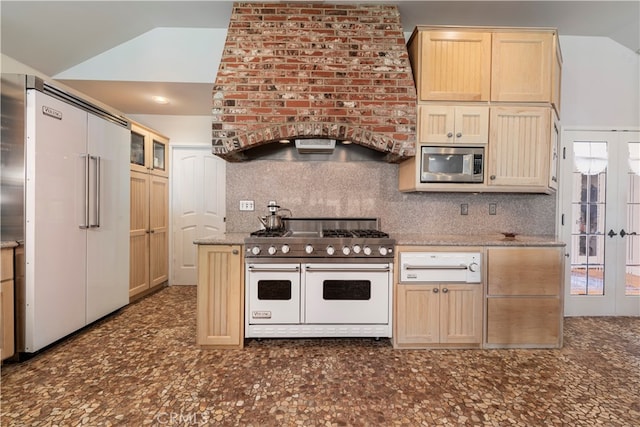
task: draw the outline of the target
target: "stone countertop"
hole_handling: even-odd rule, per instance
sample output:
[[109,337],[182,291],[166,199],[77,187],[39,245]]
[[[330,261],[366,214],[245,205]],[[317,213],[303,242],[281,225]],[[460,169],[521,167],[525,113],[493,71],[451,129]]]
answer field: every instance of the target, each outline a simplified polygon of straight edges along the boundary
[[391,234],[390,237],[395,239],[397,245],[410,246],[557,246],[561,247],[566,245],[554,236],[522,236],[518,235],[510,239],[501,234],[477,235],[443,235],[412,233],[399,234]]
[[13,248],[19,246],[18,242],[14,241],[1,241],[1,243],[0,248],[4,249],[5,248]]
[[[410,246],[560,246],[565,246],[564,242],[560,241],[554,236],[523,236],[517,235],[512,239],[507,239],[503,234],[475,235],[443,235],[412,233],[399,233],[390,235],[390,237],[395,239],[397,245]],[[226,233],[207,237],[195,240],[194,243],[198,245],[240,245],[244,244],[244,239],[250,234],[237,232],[235,233]]]
[[198,245],[240,245],[244,244],[244,239],[249,236],[249,233],[242,233],[239,232],[235,233],[227,233],[214,235],[194,240],[194,243]]

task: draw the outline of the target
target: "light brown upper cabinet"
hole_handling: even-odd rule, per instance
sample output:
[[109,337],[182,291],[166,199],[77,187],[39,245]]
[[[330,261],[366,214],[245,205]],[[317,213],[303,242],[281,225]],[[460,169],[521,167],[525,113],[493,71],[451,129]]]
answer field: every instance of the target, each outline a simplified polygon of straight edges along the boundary
[[408,48],[416,83],[419,101],[457,101],[549,103],[553,105],[558,115],[560,110],[560,91],[562,60],[557,33],[554,29],[518,28],[438,27],[418,26],[409,41]]
[[508,102],[553,102],[553,93],[555,68],[558,64],[554,54],[555,52],[554,33],[550,31],[538,31],[536,32],[493,32],[492,42],[491,101]]
[[491,109],[491,129],[488,161],[489,185],[504,186],[547,186],[549,165],[548,155],[550,151],[549,131],[550,109],[543,107],[496,107]]
[[456,106],[434,105],[418,105],[418,143],[486,144],[488,140],[489,114],[489,108],[484,106]]
[[418,62],[413,59],[414,78],[417,84],[419,100],[424,101],[432,100],[445,101],[488,101],[490,97],[491,43],[491,32],[481,32],[458,31],[452,30],[437,30],[420,32],[418,37],[412,37],[408,47],[411,58],[419,58]]

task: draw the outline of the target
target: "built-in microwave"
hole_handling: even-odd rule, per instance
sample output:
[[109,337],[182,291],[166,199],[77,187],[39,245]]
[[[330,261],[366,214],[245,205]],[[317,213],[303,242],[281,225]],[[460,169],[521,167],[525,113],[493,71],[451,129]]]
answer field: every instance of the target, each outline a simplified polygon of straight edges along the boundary
[[420,163],[420,183],[482,183],[484,172],[484,147],[453,147],[431,146],[422,146],[420,153],[421,158]]

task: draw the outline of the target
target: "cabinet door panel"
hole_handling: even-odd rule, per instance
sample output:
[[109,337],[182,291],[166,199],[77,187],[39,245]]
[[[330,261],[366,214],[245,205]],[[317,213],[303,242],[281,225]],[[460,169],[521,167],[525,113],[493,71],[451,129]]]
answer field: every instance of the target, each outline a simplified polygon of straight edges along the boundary
[[400,284],[398,288],[396,305],[397,309],[396,343],[401,344],[435,344],[439,342],[439,318],[440,314],[439,305],[439,293],[434,292],[434,289],[438,289],[438,285],[410,285]]
[[418,106],[419,119],[418,124],[418,142],[437,143],[442,143],[453,142],[454,132],[454,108],[446,106]]
[[468,144],[472,143],[477,144],[481,143],[486,144],[488,141],[489,115],[489,107],[455,107],[455,135],[455,143]]
[[482,298],[481,285],[441,285],[441,308],[440,341],[443,343],[480,343],[482,335]]
[[150,288],[149,277],[149,240],[148,225],[149,215],[148,211],[149,189],[149,178],[148,174],[134,171],[131,171],[130,184],[130,261],[129,298],[140,292]]
[[561,248],[493,248],[487,250],[488,295],[560,295],[561,289],[561,284],[563,256]]
[[521,298],[507,297],[503,298],[489,297],[487,303],[487,344],[519,345],[556,345],[560,340],[561,327],[560,318],[560,299],[555,297],[531,298]]
[[490,117],[491,126],[489,138],[489,185],[502,186],[536,186],[547,188],[549,166],[550,108],[540,107],[519,108],[515,107],[495,107],[491,109]]
[[162,283],[168,279],[168,231],[169,227],[168,220],[168,197],[169,193],[168,184],[168,179],[163,177],[157,177],[152,175],[150,178],[149,219],[150,239],[150,277],[151,287],[155,286]]
[[422,100],[489,101],[491,58],[491,34],[487,32],[445,31],[427,31],[422,34],[421,70],[420,87],[419,95]]
[[537,102],[551,102],[551,63],[553,50],[553,34],[536,32],[519,33],[515,32],[497,32],[493,34],[492,55],[491,101]]
[[244,339],[243,318],[244,283],[242,246],[212,245],[199,246],[197,297],[197,345],[210,345],[242,347]]

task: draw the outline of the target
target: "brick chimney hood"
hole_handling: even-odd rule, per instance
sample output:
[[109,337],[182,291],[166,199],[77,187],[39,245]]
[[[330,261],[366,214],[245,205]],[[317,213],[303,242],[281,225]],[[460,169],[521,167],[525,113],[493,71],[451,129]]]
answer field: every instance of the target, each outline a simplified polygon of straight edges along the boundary
[[385,153],[387,162],[396,162],[415,155],[416,91],[397,6],[383,5],[308,3],[240,3],[234,3],[224,49],[213,90],[213,153],[229,161],[247,160],[246,150],[266,144],[286,140],[317,138],[347,141]]

